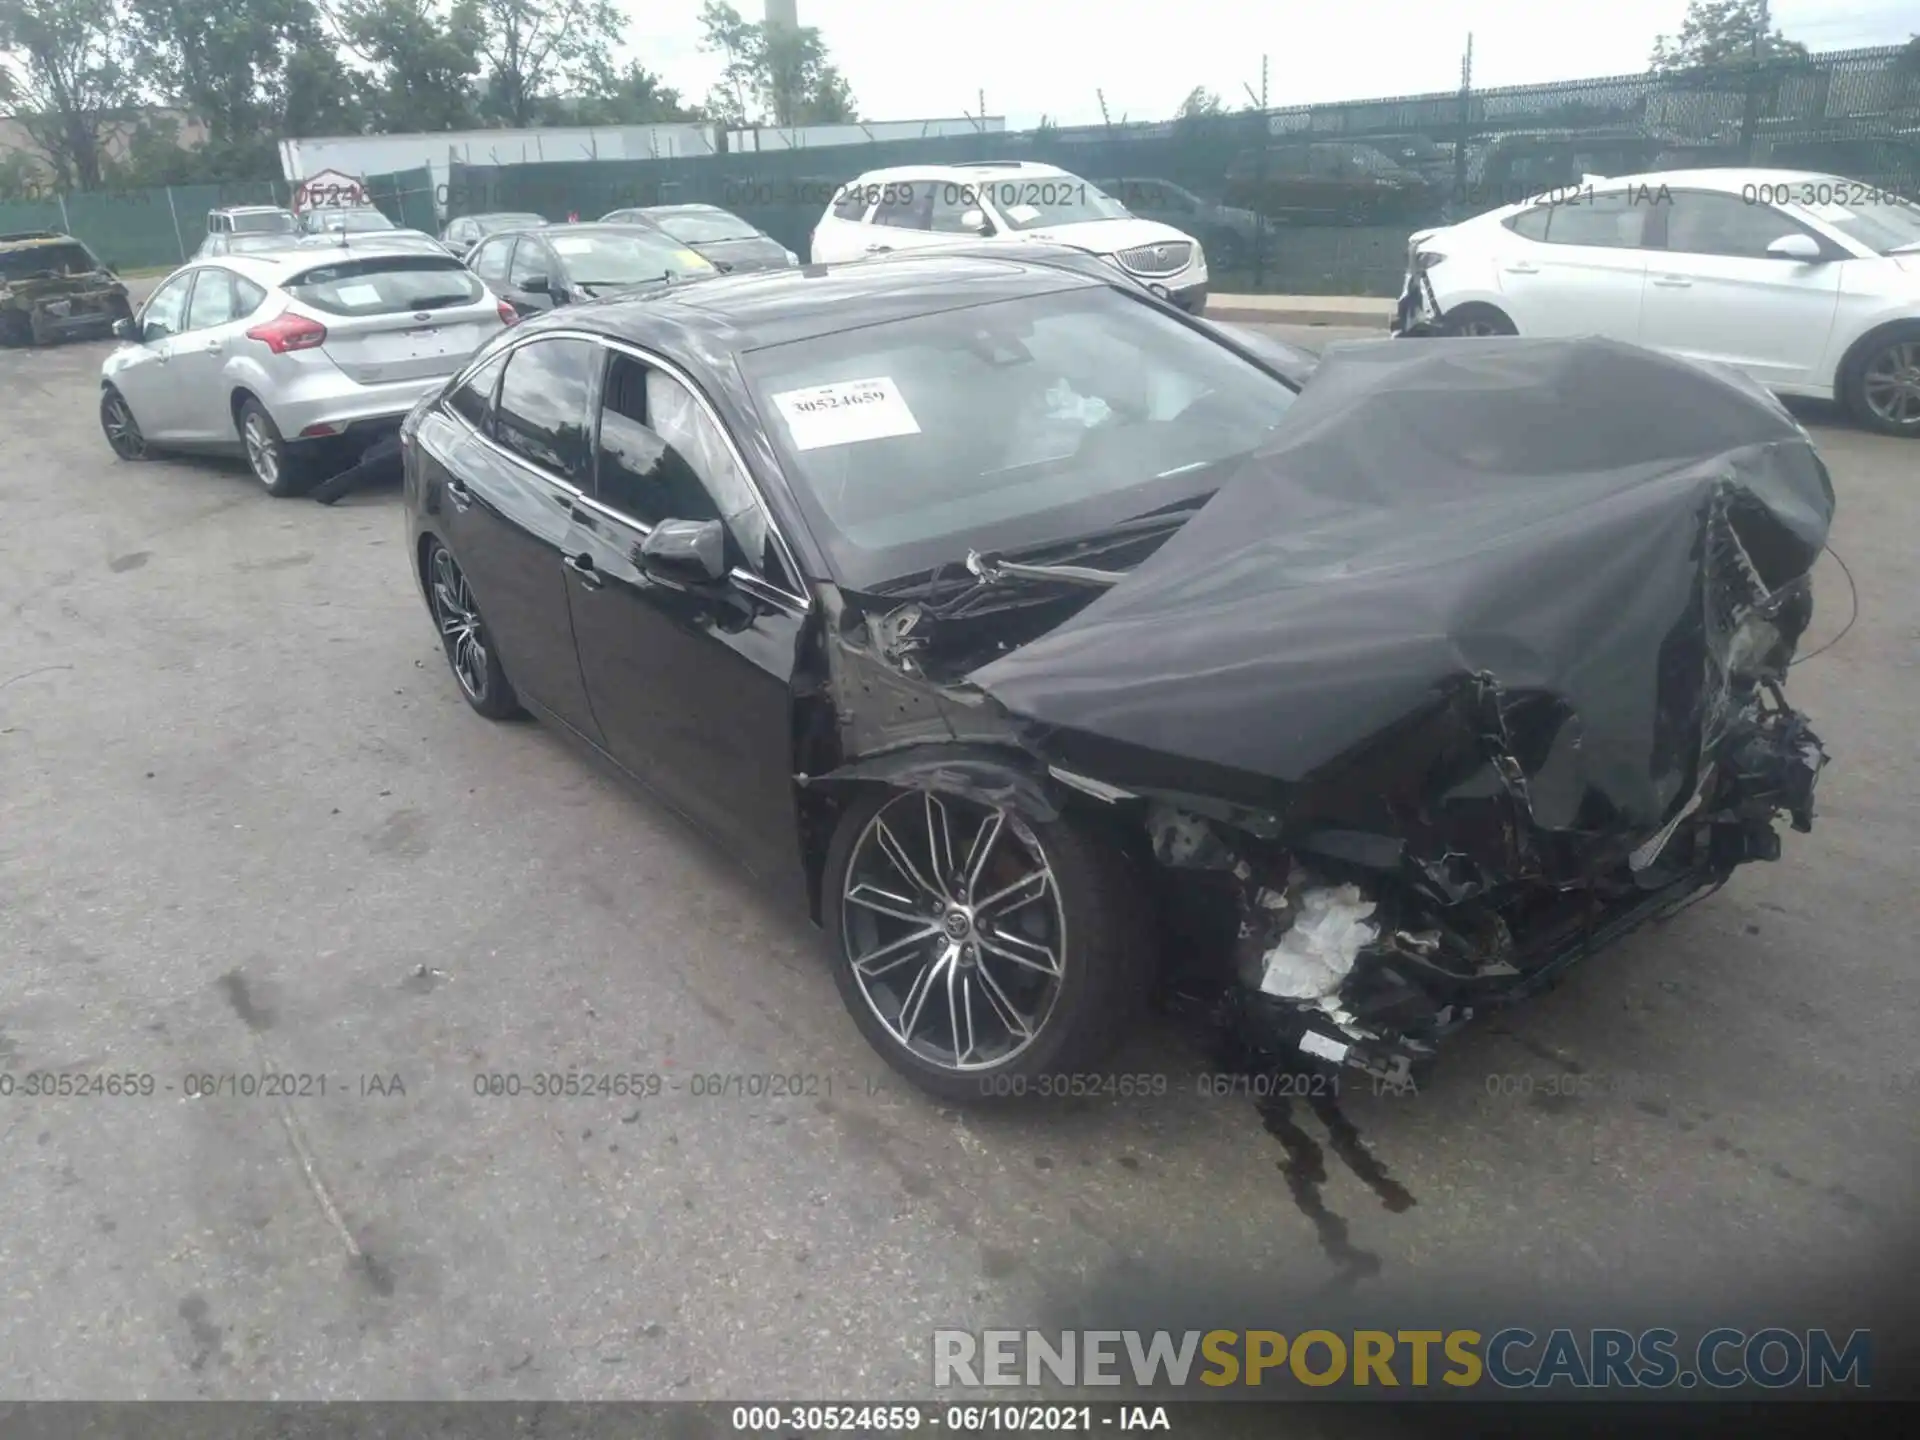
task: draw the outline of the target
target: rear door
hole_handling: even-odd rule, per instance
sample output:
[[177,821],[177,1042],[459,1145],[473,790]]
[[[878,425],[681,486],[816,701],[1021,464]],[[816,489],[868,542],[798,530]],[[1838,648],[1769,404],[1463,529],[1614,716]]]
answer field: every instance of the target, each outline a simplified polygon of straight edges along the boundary
[[285,282],[287,292],[326,326],[328,334],[320,351],[357,384],[370,385],[429,379],[450,374],[501,327],[498,309],[477,277],[449,255],[411,254],[354,259],[312,269]]
[[1643,288],[1648,258],[1642,242],[1657,207],[1625,190],[1590,193],[1583,189],[1550,198],[1511,219],[1501,240],[1497,274],[1508,312],[1521,335],[1562,337],[1598,335],[1634,343],[1639,338]]
[[262,287],[217,264],[201,268],[189,302],[184,331],[175,343],[170,367],[177,396],[181,440],[199,444],[227,443],[236,439],[228,391],[221,377],[234,344],[243,338],[249,318],[261,306],[266,293]]
[[879,186],[855,181],[841,190],[816,226],[810,241],[810,260],[816,264],[841,263],[861,257],[869,241],[866,221],[878,200]]
[[[1725,193],[1680,190],[1659,207],[1658,246],[1650,252],[1641,343],[1685,356],[1735,366],[1763,384],[1818,387],[1831,383],[1832,376],[1817,373],[1836,319],[1845,255],[1837,247],[1775,208]],[[1767,245],[1790,234],[1812,238],[1827,258],[1815,262],[1767,255]]]
[[[683,378],[659,363],[622,351],[611,354],[598,426],[596,488],[578,504],[567,545],[568,595],[587,692],[610,755],[752,868],[776,884],[796,881],[792,678],[806,606],[780,559],[772,524],[718,422]],[[732,575],[718,585],[695,589],[647,573],[637,551],[653,526],[666,519],[725,522]]]
[[173,367],[177,347],[184,343],[183,331],[196,271],[189,270],[173,276],[155,290],[137,316],[139,339],[129,350],[112,380],[125,398],[144,436],[151,442],[180,441],[192,419],[183,413]]
[[590,475],[589,427],[600,352],[594,342],[555,336],[520,345],[484,368],[450,398],[448,407],[471,427],[446,460],[444,539],[455,554],[514,686],[525,697],[589,739],[600,740],[583,687],[573,639],[562,558],[574,501]]

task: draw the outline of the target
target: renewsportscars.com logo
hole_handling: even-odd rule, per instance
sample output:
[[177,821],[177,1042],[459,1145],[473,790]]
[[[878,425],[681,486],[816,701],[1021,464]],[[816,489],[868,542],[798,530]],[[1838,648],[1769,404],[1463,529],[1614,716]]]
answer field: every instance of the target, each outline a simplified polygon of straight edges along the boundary
[[1350,1386],[1380,1391],[1437,1387],[1466,1388],[1603,1390],[1870,1387],[1871,1332],[1857,1329],[1840,1339],[1826,1329],[1712,1329],[1688,1344],[1672,1329],[1555,1328],[1542,1335],[1516,1326],[1485,1335],[1475,1330],[1232,1331],[934,1331],[934,1387],[1064,1386],[1210,1389]]

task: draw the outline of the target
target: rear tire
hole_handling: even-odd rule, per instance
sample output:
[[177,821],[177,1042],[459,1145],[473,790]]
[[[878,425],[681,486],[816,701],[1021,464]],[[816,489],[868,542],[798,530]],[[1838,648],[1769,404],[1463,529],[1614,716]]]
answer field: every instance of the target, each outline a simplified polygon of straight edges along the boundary
[[236,424],[250,470],[271,496],[284,498],[302,495],[312,483],[310,458],[287,444],[265,408],[249,396],[241,405],[236,416]]
[[1898,324],[1871,340],[1851,366],[1840,390],[1847,409],[1860,425],[1877,433],[1920,440],[1920,324]]
[[470,707],[487,719],[501,721],[519,718],[524,712],[498,658],[497,651],[456,559],[437,539],[428,545],[424,567],[429,608],[454,677]]
[[[1124,856],[1106,837],[1070,818],[1038,823],[957,795],[872,787],[848,806],[836,828],[824,868],[822,904],[836,986],[861,1033],[892,1067],[917,1087],[944,1100],[976,1103],[1062,1093],[1053,1078],[1087,1074],[1121,1043],[1144,1008],[1151,980],[1151,925]],[[940,832],[952,874],[938,877],[932,835]],[[1052,969],[1035,964],[1050,953]]]
[[1477,338],[1511,336],[1517,335],[1517,327],[1505,313],[1492,305],[1468,302],[1445,313],[1441,334],[1456,338]]

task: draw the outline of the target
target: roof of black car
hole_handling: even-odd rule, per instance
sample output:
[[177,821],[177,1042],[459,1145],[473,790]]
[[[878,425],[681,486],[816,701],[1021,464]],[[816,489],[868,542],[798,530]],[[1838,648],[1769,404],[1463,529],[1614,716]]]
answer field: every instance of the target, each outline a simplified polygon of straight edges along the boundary
[[1100,286],[1101,278],[1016,257],[941,254],[718,276],[630,297],[616,297],[563,311],[569,323],[636,340],[665,323],[691,339],[718,348],[745,351],[841,332],[855,327],[952,310],[978,304]]

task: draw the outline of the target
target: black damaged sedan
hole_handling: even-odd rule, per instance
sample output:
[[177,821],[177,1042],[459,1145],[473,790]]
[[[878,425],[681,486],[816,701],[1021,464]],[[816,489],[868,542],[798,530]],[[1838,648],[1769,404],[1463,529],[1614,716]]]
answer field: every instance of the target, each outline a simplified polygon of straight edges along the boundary
[[1088,1072],[1153,994],[1201,995],[1242,1056],[1262,1065],[1352,1067],[1391,1082],[1415,1075],[1448,1030],[1546,984],[1568,964],[1780,850],[1779,821],[1807,829],[1824,751],[1782,685],[1812,607],[1808,578],[1833,514],[1832,486],[1805,433],[1769,395],[1741,379],[1610,342],[1507,340],[1338,349],[1326,361],[1185,316],[1083,256],[940,253],[734,278],[581,304],[506,331],[403,427],[416,577],[464,698],[489,719],[533,711],[608,758],[813,915],[855,1022],[892,1064],[929,1091],[956,1098],[1021,1092],[1037,1076]]

